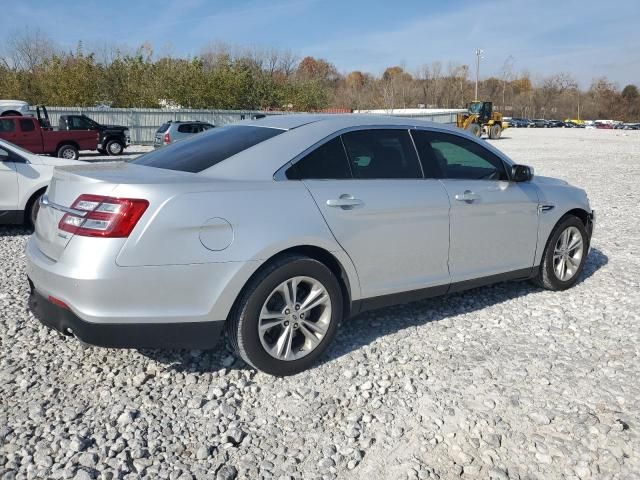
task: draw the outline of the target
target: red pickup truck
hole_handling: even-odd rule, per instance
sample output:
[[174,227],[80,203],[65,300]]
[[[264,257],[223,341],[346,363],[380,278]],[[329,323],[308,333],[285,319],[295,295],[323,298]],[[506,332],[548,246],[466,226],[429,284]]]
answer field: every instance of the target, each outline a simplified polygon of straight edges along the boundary
[[0,118],[0,139],[6,140],[27,150],[37,154],[45,153],[67,159],[78,159],[80,150],[96,150],[100,135],[95,131],[57,131],[47,126],[43,127],[37,118],[26,116],[5,116]]

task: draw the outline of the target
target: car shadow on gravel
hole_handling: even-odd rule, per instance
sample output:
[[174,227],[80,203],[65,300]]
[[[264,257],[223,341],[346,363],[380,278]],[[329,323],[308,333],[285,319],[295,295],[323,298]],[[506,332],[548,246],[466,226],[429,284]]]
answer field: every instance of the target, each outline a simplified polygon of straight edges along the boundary
[[[385,308],[364,313],[347,320],[340,328],[342,332],[336,338],[326,354],[321,357],[318,365],[334,360],[374,341],[378,338],[410,327],[422,325],[457,315],[479,310],[542,290],[525,281],[520,282],[504,282],[449,295]],[[141,354],[174,370],[184,373],[202,373],[218,371],[222,369],[233,370],[242,370],[251,368],[240,359],[232,356],[225,341],[221,340],[215,349],[204,351],[168,350],[140,350]],[[608,262],[608,256],[596,248],[592,248],[578,283],[582,283],[588,279]]]
[[33,229],[24,226],[18,225],[10,225],[8,226],[0,226],[0,237],[9,237],[29,235],[33,234]]
[[[378,338],[404,329],[442,320],[457,315],[470,313],[517,298],[541,291],[543,290],[528,281],[509,281],[472,289],[461,292],[402,305],[393,306],[360,314],[342,324],[343,334],[322,358],[320,363],[331,361],[372,342]],[[596,248],[592,248],[576,286],[583,283],[608,262],[608,256]],[[358,335],[348,335],[356,330]],[[340,340],[346,336],[349,340]]]

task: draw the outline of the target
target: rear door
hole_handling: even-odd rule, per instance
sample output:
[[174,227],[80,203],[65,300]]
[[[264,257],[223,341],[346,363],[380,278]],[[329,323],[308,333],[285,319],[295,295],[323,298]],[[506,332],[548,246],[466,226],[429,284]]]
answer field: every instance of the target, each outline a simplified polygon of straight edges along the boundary
[[17,135],[19,139],[19,145],[28,150],[34,153],[43,153],[42,147],[42,140],[39,129],[36,130],[35,119],[31,118],[23,118],[18,121],[19,127],[19,131]]
[[504,162],[496,155],[477,142],[462,136],[449,133],[416,130],[413,134],[426,173],[439,178],[446,189],[451,202],[451,216],[449,265],[452,283],[531,268],[533,264],[537,241],[538,219],[538,198],[536,189],[532,184],[511,182]]
[[449,279],[447,264],[449,233],[449,201],[445,190],[438,180],[424,178],[407,129],[370,129],[349,132],[340,137],[335,137],[297,161],[287,175],[304,181],[335,237],[353,261],[358,273],[363,299],[439,285],[448,285]]

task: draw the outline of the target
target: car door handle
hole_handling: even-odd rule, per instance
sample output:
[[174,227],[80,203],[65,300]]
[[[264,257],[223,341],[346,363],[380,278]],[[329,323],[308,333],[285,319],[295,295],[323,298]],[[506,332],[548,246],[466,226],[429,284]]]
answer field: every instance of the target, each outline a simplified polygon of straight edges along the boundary
[[363,205],[364,203],[362,200],[354,198],[352,195],[346,194],[342,194],[339,199],[330,199],[326,201],[327,206],[332,207],[339,207],[343,209],[351,209],[355,207]]
[[469,190],[465,190],[464,193],[460,194],[456,194],[454,198],[459,201],[472,202],[481,198],[480,195],[477,194]]

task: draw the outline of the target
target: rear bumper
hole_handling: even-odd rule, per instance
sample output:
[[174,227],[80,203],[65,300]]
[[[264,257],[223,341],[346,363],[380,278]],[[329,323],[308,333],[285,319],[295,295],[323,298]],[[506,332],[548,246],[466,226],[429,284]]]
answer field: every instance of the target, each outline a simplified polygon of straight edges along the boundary
[[41,323],[66,335],[72,335],[85,343],[101,347],[118,348],[177,348],[200,349],[213,348],[218,342],[224,327],[224,321],[183,322],[179,323],[95,323],[84,321],[70,310],[51,302],[44,296],[34,289],[33,283],[29,280],[31,291],[29,302],[29,309]]

